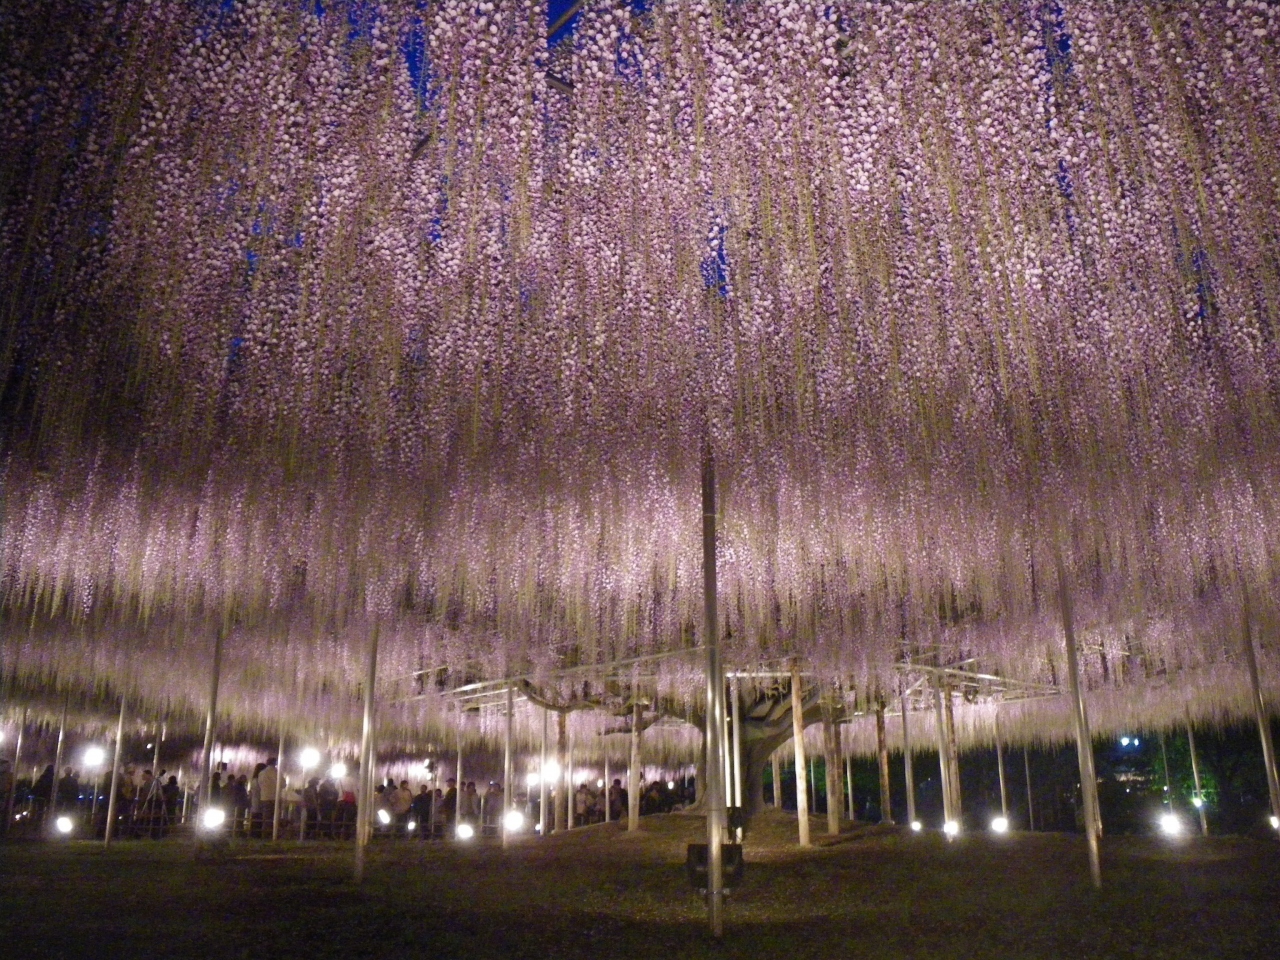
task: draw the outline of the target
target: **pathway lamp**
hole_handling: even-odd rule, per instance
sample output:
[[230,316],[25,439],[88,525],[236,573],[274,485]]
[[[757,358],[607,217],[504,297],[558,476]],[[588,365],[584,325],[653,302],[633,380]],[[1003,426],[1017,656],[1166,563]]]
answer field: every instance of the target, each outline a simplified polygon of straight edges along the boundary
[[455,830],[455,835],[458,840],[467,841],[474,838],[475,832],[471,824],[464,822],[457,824]]
[[990,825],[992,831],[998,834],[1004,834],[1008,832],[1009,828],[1009,823],[1007,818],[1003,816],[998,816],[993,819]]
[[1181,835],[1183,828],[1181,820],[1174,813],[1164,813],[1159,820],[1160,831],[1167,836],[1173,837]]
[[525,821],[525,817],[521,811],[514,809],[510,809],[503,815],[503,826],[508,833],[516,833],[523,829]]
[[958,822],[954,820],[949,820],[944,823],[943,831],[948,838],[955,838],[959,833],[960,828]]
[[918,820],[911,820],[910,827],[912,831],[918,833],[922,831],[922,823]]
[[66,837],[70,835],[74,829],[74,822],[72,818],[64,814],[57,817],[54,824],[56,832],[61,836]]
[[300,751],[299,758],[300,767],[306,772],[320,764],[320,752],[314,747],[306,747]]

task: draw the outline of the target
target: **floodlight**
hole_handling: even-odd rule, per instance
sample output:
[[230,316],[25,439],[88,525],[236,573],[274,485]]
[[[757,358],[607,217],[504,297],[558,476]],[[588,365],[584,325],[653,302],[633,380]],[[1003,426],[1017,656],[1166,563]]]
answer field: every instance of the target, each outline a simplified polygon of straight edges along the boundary
[[675,785],[674,781],[667,781],[667,790],[675,790]]
[[85,750],[84,757],[84,763],[87,767],[94,768],[101,766],[105,761],[105,752],[103,748],[96,746],[90,746]]
[[329,768],[329,777],[336,779],[341,779],[347,776],[347,767],[345,763],[341,762],[336,762]]
[[606,782],[602,779],[597,779],[596,784],[597,788],[603,788]]
[[1202,807],[1204,802],[1200,796],[1193,796],[1192,801],[1193,805],[1198,809]]
[[455,835],[458,840],[469,840],[473,838],[475,834],[474,829],[471,824],[463,822],[457,825],[455,829]]
[[529,772],[526,777],[526,782],[529,787],[535,787],[539,785],[541,781],[540,774],[536,772]]
[[557,761],[549,761],[546,765],[543,772],[548,782],[554,782],[559,778],[561,771]]
[[299,761],[301,766],[304,770],[308,770],[317,766],[320,762],[320,753],[315,747],[307,747],[301,750],[299,757]]
[[71,817],[63,815],[58,817],[55,822],[56,830],[63,835],[69,835],[72,831],[74,827],[74,823]]
[[957,821],[949,820],[944,823],[943,830],[948,837],[955,837],[959,832],[959,825]]
[[377,812],[377,818],[380,823],[384,825],[389,825],[392,819],[390,813],[384,809],[379,809]]
[[1272,828],[1280,830],[1280,817],[1273,815],[1269,817],[1269,821]]
[[524,825],[524,815],[518,810],[507,810],[503,817],[503,825],[507,832],[512,833],[520,831]]
[[1168,836],[1176,836],[1181,834],[1183,827],[1180,819],[1175,814],[1169,813],[1161,815],[1159,823],[1161,831]]
[[922,826],[921,822],[917,820],[913,820],[910,825],[911,830],[914,832],[919,832],[922,830]]
[[224,824],[226,817],[225,811],[220,808],[212,807],[205,811],[201,819],[203,827],[207,830],[215,830],[220,828]]
[[411,832],[415,830],[417,825],[415,821],[409,820],[406,825],[406,829]]
[[1125,736],[1120,738],[1120,742],[1121,746],[1129,746],[1131,742],[1129,736]]
[[1000,816],[993,819],[990,826],[993,832],[1002,834],[1008,832],[1009,822],[1005,816]]

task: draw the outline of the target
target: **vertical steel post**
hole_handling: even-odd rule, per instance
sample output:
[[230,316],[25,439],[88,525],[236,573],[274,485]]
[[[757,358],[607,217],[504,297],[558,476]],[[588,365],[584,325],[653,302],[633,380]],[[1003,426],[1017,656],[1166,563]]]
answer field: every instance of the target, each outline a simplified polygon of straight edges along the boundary
[[771,772],[773,788],[773,806],[780,810],[782,807],[781,784],[781,769],[777,751],[775,750],[771,756]]
[[893,825],[889,759],[885,713],[885,704],[881,701],[877,702],[875,714],[876,722],[878,767],[879,771],[880,805],[881,823]]
[[457,781],[458,803],[460,803],[465,784],[463,778],[463,724],[465,715],[461,706],[459,704],[457,709],[458,721],[456,731],[457,761],[456,762],[455,777]]
[[1168,811],[1172,812],[1173,806],[1173,796],[1167,752],[1167,747],[1164,733],[1162,729],[1158,734],[1161,751],[1164,781],[1164,803]]
[[843,809],[843,799],[841,785],[841,754],[838,728],[835,721],[835,709],[830,709],[824,719],[825,776],[826,784],[828,834],[832,836],[838,835],[840,831],[840,821]]
[[1001,799],[1001,815],[1008,821],[1008,799],[1001,732],[998,706],[995,715],[995,735],[998,771]]
[[795,762],[799,844],[806,847],[810,845],[808,810],[809,811],[806,752],[803,737],[804,730],[801,679],[798,662],[793,660],[791,668],[791,702],[793,726],[793,738]]
[[607,823],[611,822],[610,797],[610,792],[612,784],[610,777],[610,767],[609,756],[607,746],[605,746],[604,757],[604,822]]
[[557,764],[558,773],[554,791],[555,822],[553,827],[557,833],[563,831],[568,827],[567,811],[564,787],[568,760],[567,719],[566,711],[560,710],[558,715]]
[[354,882],[361,883],[364,877],[365,849],[371,837],[372,792],[374,781],[375,746],[374,741],[375,707],[375,689],[377,674],[377,659],[380,624],[375,620],[371,632],[364,689],[362,730],[357,802],[357,819],[355,839]]
[[104,834],[104,847],[108,847],[113,837],[121,762],[123,732],[126,704],[126,697],[122,692],[113,759],[113,766],[107,814],[107,821]]
[[907,797],[907,810],[908,826],[916,821],[913,760],[909,737],[908,720],[908,704],[904,693],[900,698],[902,713],[902,723],[904,758],[904,766]]
[[1266,705],[1261,689],[1258,669],[1251,632],[1251,614],[1247,590],[1244,594],[1243,617],[1243,644],[1251,687],[1251,700],[1259,732],[1270,799],[1272,817],[1280,818],[1280,780],[1277,776],[1276,755]]
[[640,731],[641,711],[638,690],[633,686],[632,725],[630,740],[630,760],[628,776],[629,791],[628,796],[628,832],[634,832],[639,829],[641,776],[640,771]]
[[547,766],[548,710],[544,707],[542,713],[542,735],[539,774],[539,835],[545,838],[548,834],[548,819],[547,814],[548,788],[546,772]]
[[845,757],[844,765],[846,784],[848,818],[851,822],[856,820],[855,800],[854,796],[852,772],[852,757]]
[[511,836],[507,824],[507,815],[512,810],[513,798],[512,780],[513,770],[512,745],[513,715],[513,688],[509,684],[506,691],[506,704],[504,746],[504,762],[503,807],[500,817],[500,824],[503,847],[509,846]]
[[1193,777],[1196,803],[1195,804],[1199,818],[1202,835],[1208,837],[1207,814],[1198,766],[1198,761],[1189,707],[1186,711],[1186,725]]
[[1073,716],[1076,734],[1086,834],[1092,881],[1095,887],[1102,887],[1099,841],[1100,820],[1092,743],[1080,681],[1076,640],[1074,631],[1073,608],[1064,565],[1060,552],[1055,555],[1061,612],[1064,632],[1070,690],[1073,702]]
[[64,703],[60,722],[54,762],[54,780],[51,791],[49,808],[46,814],[46,820],[56,812],[57,808],[59,780],[64,746],[65,732],[69,703],[69,690],[64,695]]
[[572,731],[569,732],[567,763],[563,773],[565,784],[567,828],[572,830],[575,826],[575,808],[576,800],[573,780],[574,768],[574,753],[575,739]]
[[951,788],[952,804],[955,817],[958,822],[963,814],[962,796],[957,737],[954,716],[954,701],[951,688],[944,685],[945,694],[944,709],[948,763],[951,779]]
[[285,730],[284,721],[282,718],[279,729],[279,743],[277,755],[277,765],[273,806],[272,829],[272,840],[276,842],[279,838],[279,832],[284,781],[284,766]]
[[708,833],[708,895],[710,927],[713,937],[723,936],[723,844],[726,819],[722,764],[723,746],[721,742],[725,717],[724,679],[718,643],[716,510],[715,471],[709,438],[704,443],[701,483],[702,508],[704,603],[704,643],[706,650],[707,711],[705,728],[707,829]]
[[212,762],[220,672],[224,635],[224,628],[219,627],[216,633],[211,674],[209,703],[206,715],[205,733],[202,754],[202,778],[199,785],[200,794],[197,806],[198,815],[202,816],[209,807],[211,799]]
[[1035,831],[1032,783],[1031,770],[1029,760],[1029,747],[1024,746],[1024,763],[1028,813],[1028,830]]
[[[28,708],[24,705],[15,742],[14,754],[12,764],[12,774],[13,782],[10,788],[6,803],[4,830],[0,834],[6,836],[12,828],[13,820],[13,812],[17,790],[17,782],[25,729],[28,716]],[[96,799],[97,781],[95,777],[95,797]]]
[[739,681],[737,676],[733,676],[730,680],[730,689],[732,725],[733,790],[734,789],[732,806],[739,808],[743,806],[742,748],[741,735],[741,722]]
[[944,824],[956,819],[954,811],[951,791],[952,781],[948,759],[947,739],[942,700],[943,694],[941,684],[935,683],[935,709],[940,770],[940,780],[942,791],[944,814]]

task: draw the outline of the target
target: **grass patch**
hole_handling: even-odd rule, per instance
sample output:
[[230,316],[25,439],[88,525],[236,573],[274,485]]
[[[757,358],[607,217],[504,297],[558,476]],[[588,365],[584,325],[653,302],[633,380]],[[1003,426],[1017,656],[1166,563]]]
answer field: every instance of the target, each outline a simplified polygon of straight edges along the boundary
[[729,902],[725,941],[714,945],[705,934],[705,907],[683,878],[684,844],[701,838],[703,820],[678,815],[646,818],[640,835],[628,835],[614,825],[586,828],[542,841],[530,838],[505,853],[494,844],[374,843],[363,887],[350,884],[351,856],[348,845],[239,843],[221,859],[196,860],[189,845],[178,841],[121,843],[104,852],[97,844],[10,844],[0,855],[0,940],[8,957],[92,957],[342,958],[399,956],[537,958],[895,958],[1023,957],[1280,958],[1280,851],[1275,844],[1235,838],[1189,839],[1172,845],[1157,838],[1120,838],[1104,841],[1104,890],[1090,889],[1082,838],[1056,834],[973,835],[949,844],[936,834],[915,836],[894,829],[856,827],[829,843],[814,820],[815,849],[802,851],[794,846],[794,818],[770,812],[757,823],[746,847],[747,879]]

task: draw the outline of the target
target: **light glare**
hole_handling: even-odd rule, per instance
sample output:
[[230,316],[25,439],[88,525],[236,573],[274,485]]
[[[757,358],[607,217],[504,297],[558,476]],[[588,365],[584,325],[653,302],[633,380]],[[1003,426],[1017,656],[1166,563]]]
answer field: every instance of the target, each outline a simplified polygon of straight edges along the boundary
[[386,809],[379,809],[377,812],[377,817],[380,823],[384,825],[389,825],[391,822],[391,815]]
[[529,772],[526,777],[526,782],[529,787],[535,787],[539,785],[541,781],[540,775],[536,772]]
[[320,753],[315,747],[307,747],[300,751],[299,761],[301,766],[304,770],[308,770],[317,766],[320,762]]
[[102,747],[94,746],[90,746],[85,750],[84,757],[84,762],[87,767],[97,767],[102,765],[105,760],[105,752]]
[[341,762],[336,762],[329,768],[329,775],[331,778],[338,779],[344,778],[347,774],[347,767],[345,763]]
[[943,828],[944,833],[951,838],[959,834],[959,823],[953,820],[945,821]]
[[503,817],[503,825],[507,832],[512,833],[520,831],[524,825],[524,816],[520,811],[512,809],[506,812]]
[[917,820],[913,820],[910,825],[911,830],[914,832],[920,832],[922,829],[922,823]]
[[1175,814],[1167,813],[1160,817],[1160,827],[1162,832],[1169,836],[1176,836],[1182,833],[1182,824],[1179,818]]
[[475,831],[471,824],[463,822],[458,824],[455,830],[455,836],[460,840],[469,840],[473,838]]
[[58,832],[64,835],[68,835],[72,832],[74,825],[72,818],[66,815],[58,816],[55,822],[55,826]]
[[226,817],[225,811],[220,808],[212,807],[205,811],[201,819],[203,827],[208,830],[215,830],[221,827],[225,821]]
[[994,832],[1002,834],[1007,832],[1009,828],[1008,820],[1003,816],[995,817],[991,822],[991,828]]

